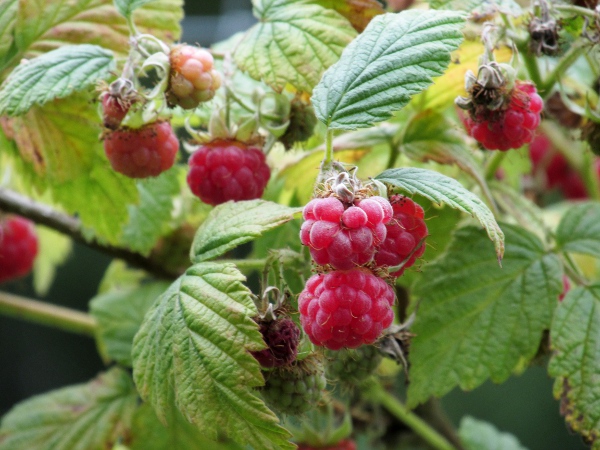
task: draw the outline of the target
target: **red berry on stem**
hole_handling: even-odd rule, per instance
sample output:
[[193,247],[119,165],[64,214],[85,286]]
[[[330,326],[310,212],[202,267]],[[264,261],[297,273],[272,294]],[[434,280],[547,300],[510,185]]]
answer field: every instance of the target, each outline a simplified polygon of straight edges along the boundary
[[129,105],[125,104],[118,96],[112,95],[109,92],[105,92],[102,97],[103,125],[107,128],[114,130],[118,128],[129,110]]
[[249,145],[239,141],[218,139],[199,147],[192,155],[189,161],[190,168],[187,178],[187,182],[193,194],[200,198],[203,202],[212,205],[217,205],[230,200],[236,201],[256,199],[261,197],[270,177],[270,170],[266,162],[264,153],[257,147]]
[[144,178],[152,176],[157,176],[173,166],[179,147],[179,142],[173,131],[169,122],[155,122],[138,129],[121,128],[107,134],[104,139],[104,146],[105,152],[114,170],[132,178]]
[[285,317],[277,320],[260,323],[260,331],[267,346],[264,350],[251,353],[264,368],[279,367],[290,364],[296,359],[300,334],[299,327],[289,318]]
[[13,216],[8,218],[0,223],[0,283],[27,275],[31,271],[36,256],[38,252],[38,240],[34,225],[31,221],[17,216]]

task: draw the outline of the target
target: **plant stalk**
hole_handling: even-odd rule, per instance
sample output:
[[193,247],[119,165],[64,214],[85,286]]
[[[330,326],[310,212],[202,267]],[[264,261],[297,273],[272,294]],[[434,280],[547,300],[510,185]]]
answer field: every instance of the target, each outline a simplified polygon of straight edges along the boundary
[[29,299],[4,292],[0,292],[0,314],[39,324],[46,325],[61,330],[91,337],[95,337],[95,332],[97,325],[93,317],[85,313],[60,306],[50,304],[35,300]]
[[546,98],[551,93],[552,89],[556,83],[564,73],[585,51],[585,46],[581,45],[573,45],[558,62],[552,71],[548,75],[544,83],[540,86],[539,91],[542,92],[542,97]]

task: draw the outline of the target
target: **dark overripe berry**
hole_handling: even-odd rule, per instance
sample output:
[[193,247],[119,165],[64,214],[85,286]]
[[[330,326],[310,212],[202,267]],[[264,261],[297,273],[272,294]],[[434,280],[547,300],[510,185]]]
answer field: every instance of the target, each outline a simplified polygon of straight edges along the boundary
[[179,142],[172,129],[170,123],[166,122],[155,122],[144,126],[138,129],[122,128],[107,133],[104,137],[104,147],[106,155],[115,171],[132,178],[144,178],[158,175],[173,166],[179,147]]
[[286,149],[290,149],[294,143],[305,141],[311,137],[317,122],[313,107],[310,105],[298,99],[294,99],[291,103],[291,107],[289,120],[289,124],[285,132],[278,140],[283,144]]
[[395,299],[394,291],[385,281],[363,267],[346,271],[332,271],[328,273],[314,275],[307,282],[305,288],[299,296],[298,305],[303,329],[313,343],[333,350],[337,350],[344,347],[355,348],[375,342],[381,335],[384,329],[391,325],[394,315],[391,307]]
[[5,219],[0,222],[0,283],[25,276],[31,271],[38,251],[38,240],[34,225],[31,221],[17,216],[12,216]]
[[264,153],[257,147],[248,145],[242,142],[230,139],[218,139],[201,146],[193,153],[189,161],[190,168],[187,178],[187,182],[193,194],[200,198],[203,202],[212,205],[217,205],[230,200],[236,201],[256,199],[261,197],[270,177],[270,170],[266,162]]
[[288,365],[295,361],[298,350],[298,344],[300,336],[300,330],[293,320],[287,317],[283,317],[270,321],[262,320],[260,323],[260,331],[267,346],[267,348],[261,351],[251,352],[261,365],[266,368],[278,367]]

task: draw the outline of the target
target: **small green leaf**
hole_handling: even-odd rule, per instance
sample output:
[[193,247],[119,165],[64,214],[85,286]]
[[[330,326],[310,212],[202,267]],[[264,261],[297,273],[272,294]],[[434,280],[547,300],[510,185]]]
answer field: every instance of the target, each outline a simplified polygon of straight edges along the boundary
[[38,236],[39,250],[34,262],[34,278],[33,282],[36,293],[41,296],[46,295],[54,279],[57,266],[65,262],[71,251],[72,247],[72,242],[70,238],[51,229],[39,225],[36,229]]
[[40,105],[57,98],[64,98],[75,92],[85,90],[89,87],[95,85],[97,81],[106,78],[115,67],[115,63],[112,52],[95,45],[84,44],[62,47],[20,64],[3,83],[0,92],[0,115],[5,114],[11,116],[21,115],[25,113],[35,104]]
[[317,117],[331,129],[353,129],[366,127],[389,118],[393,113],[406,105],[412,96],[422,91],[432,84],[432,78],[443,74],[450,61],[450,52],[457,49],[462,40],[461,29],[464,23],[464,14],[448,11],[435,11],[411,10],[396,14],[389,13],[375,17],[360,36],[345,49],[339,61],[327,70],[314,91],[312,99]]
[[523,360],[529,360],[535,356],[544,330],[549,328],[552,314],[562,288],[562,272],[560,260],[555,254],[547,253],[541,241],[534,235],[516,226],[504,225],[507,237],[506,255],[501,269],[487,248],[486,236],[482,231],[470,226],[458,230],[445,254],[427,267],[427,276],[420,278],[414,289],[415,295],[421,299],[415,323],[412,329],[416,335],[411,344],[411,383],[408,390],[409,404],[414,406],[432,396],[441,397],[457,385],[466,390],[474,389],[490,377],[493,382],[504,382]]
[[344,48],[357,34],[346,19],[335,11],[308,2],[293,0],[254,0],[254,13],[260,22],[252,27],[238,46],[234,54],[235,60],[239,67],[248,72],[252,77],[263,81],[277,91],[281,91],[288,83],[298,90],[310,93],[328,67],[337,61]]
[[173,199],[180,191],[177,168],[174,168],[163,173],[157,177],[137,182],[137,187],[140,197],[140,204],[128,206],[129,216],[129,221],[123,230],[121,242],[125,244],[132,250],[144,254],[148,254],[159,238],[169,231],[168,223],[173,209]]
[[197,231],[191,249],[191,258],[193,262],[205,261],[223,254],[232,249],[259,236],[266,231],[274,228],[293,219],[293,215],[301,211],[301,208],[293,208],[262,200],[250,200],[252,201],[230,202],[215,207],[206,220]]
[[0,2],[0,68],[2,68],[4,60],[5,60],[14,42],[14,36],[13,32],[16,21],[16,18],[19,0],[5,0]]
[[106,360],[113,361],[126,366],[132,366],[131,353],[133,339],[141,324],[146,313],[158,298],[168,287],[167,283],[155,282],[140,286],[139,288],[121,289],[103,294],[95,297],[90,301],[90,313],[96,320],[98,325],[96,336],[101,354]]
[[417,168],[399,168],[386,170],[375,178],[380,181],[391,184],[412,194],[418,194],[423,196],[435,203],[444,204],[470,214],[476,218],[486,230],[495,247],[498,258],[501,259],[504,253],[504,235],[496,221],[493,214],[485,204],[475,195],[466,189],[457,181],[434,171]]
[[459,435],[466,450],[528,450],[522,446],[516,437],[509,433],[501,432],[492,425],[486,422],[467,416],[461,419],[459,430]]
[[585,287],[578,287],[569,291],[556,310],[550,331],[552,348],[554,352],[548,368],[549,374],[555,377],[554,393],[556,397],[561,399],[561,410],[569,426],[592,444],[592,448],[597,449],[600,444],[600,405],[597,400],[600,396],[600,384],[597,377],[600,372],[600,283]]
[[146,4],[147,4],[152,2],[156,0],[114,0],[115,7],[120,14],[126,18],[130,17],[134,10],[135,10]]
[[17,405],[3,418],[0,429],[0,450],[104,450],[110,447],[120,439],[127,436],[138,399],[135,388],[128,373],[120,368],[113,368],[88,383],[64,388],[33,397]]
[[515,0],[429,0],[430,8],[435,9],[451,10],[455,11],[459,10],[478,15],[476,14],[488,15],[497,11],[517,17],[523,14],[521,6]]
[[600,204],[596,202],[585,202],[574,206],[567,210],[563,216],[556,232],[556,241],[560,248],[565,251],[591,255],[596,257],[600,257]]
[[160,420],[169,425],[169,412],[172,404],[209,439],[215,440],[219,433],[226,433],[234,440],[260,449],[295,448],[287,439],[290,435],[278,425],[278,419],[262,402],[252,388],[264,384],[258,363],[248,352],[264,348],[258,328],[252,317],[257,314],[250,292],[242,283],[245,279],[234,265],[205,262],[193,266],[169,287],[147,314],[134,340],[133,355],[135,381],[141,396],[152,405]]

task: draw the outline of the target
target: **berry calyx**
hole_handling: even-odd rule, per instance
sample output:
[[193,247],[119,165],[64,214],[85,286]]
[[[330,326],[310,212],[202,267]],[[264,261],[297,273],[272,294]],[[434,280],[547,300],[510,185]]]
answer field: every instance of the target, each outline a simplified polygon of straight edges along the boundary
[[[519,148],[523,145],[532,141],[534,135],[534,131],[539,125],[541,118],[540,114],[543,108],[543,102],[533,84],[520,81],[516,81],[515,85],[508,95],[506,95],[499,107],[492,109],[486,107],[469,109],[469,116],[462,119],[468,133],[488,150],[498,150],[505,151],[509,149]],[[501,103],[495,100],[494,104]]]
[[104,149],[113,169],[118,172],[132,178],[144,178],[158,175],[173,166],[179,147],[179,142],[168,121],[148,124],[138,129],[122,128],[108,132],[104,137]]
[[270,169],[266,163],[265,156],[261,149],[232,139],[218,139],[199,147],[192,155],[189,160],[190,169],[187,176],[187,182],[193,194],[200,198],[203,202],[212,205],[217,205],[230,200],[236,201],[256,199],[261,197],[270,177]]
[[382,356],[377,348],[371,345],[364,345],[354,349],[341,349],[337,351],[327,350],[325,354],[326,358],[326,374],[329,380],[340,383],[344,385],[356,385],[368,377],[379,365],[382,360]]
[[346,203],[332,196],[325,198],[315,198],[306,205],[303,211],[304,222],[300,232],[300,238],[303,245],[307,245],[316,264],[324,266],[328,265],[338,270],[347,270],[367,264],[372,260],[376,250],[385,239],[387,231],[385,225],[390,221],[392,214],[392,208],[388,201],[382,197],[376,196],[356,200],[352,203]]
[[414,265],[416,259],[421,257],[425,250],[425,239],[429,233],[424,220],[424,212],[422,207],[407,197],[400,195],[393,195],[390,200],[393,211],[393,217],[386,225],[387,233],[386,238],[375,255],[375,264],[380,267],[385,266],[390,267],[403,266],[399,269],[389,274],[396,277],[401,276],[405,269]]
[[277,368],[265,373],[265,386],[260,389],[264,399],[272,408],[283,414],[297,415],[308,411],[313,408],[320,399],[326,386],[323,365],[317,358],[311,355],[303,360],[295,362],[291,365]]
[[26,275],[31,271],[38,252],[38,239],[33,222],[18,216],[11,216],[0,222],[0,283],[22,277]]
[[300,330],[293,320],[287,317],[283,317],[270,321],[260,321],[260,331],[267,346],[264,350],[252,352],[251,353],[263,367],[268,368],[285,366],[291,364],[296,358],[298,350],[298,344],[300,336]]
[[394,291],[385,281],[363,267],[346,271],[333,271],[323,274],[316,274],[309,279],[299,297],[298,304],[303,329],[313,344],[336,350],[346,347],[357,348],[364,344],[372,344],[380,337],[384,329],[391,325],[394,315],[391,307],[395,299]]
[[221,86],[221,78],[219,74],[214,68],[214,59],[210,52],[205,49],[181,44],[173,47],[169,55],[171,66],[171,70],[168,89],[166,93],[169,106],[179,106],[185,109],[194,109],[200,102],[205,102],[213,98],[217,89]]

